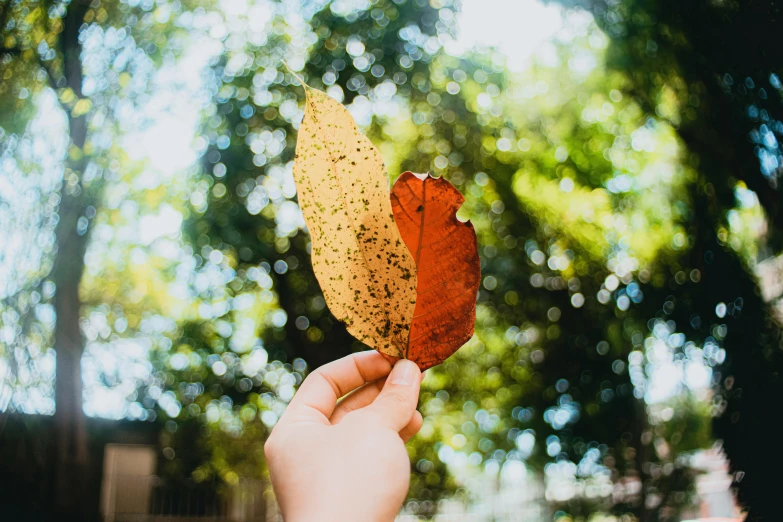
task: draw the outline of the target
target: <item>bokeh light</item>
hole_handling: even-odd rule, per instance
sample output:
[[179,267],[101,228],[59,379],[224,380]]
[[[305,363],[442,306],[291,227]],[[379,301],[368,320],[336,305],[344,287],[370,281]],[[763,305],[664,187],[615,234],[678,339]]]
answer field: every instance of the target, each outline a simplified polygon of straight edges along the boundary
[[[760,447],[747,434],[769,434],[780,392],[781,261],[779,178],[783,161],[782,57],[769,9],[702,1],[693,9],[658,0],[597,2],[518,0],[222,0],[211,2],[132,0],[94,2],[79,12],[71,4],[8,0],[0,5],[0,435],[5,417],[57,416],[65,350],[76,351],[72,399],[94,438],[125,421],[154,430],[160,477],[184,484],[205,484],[222,495],[245,480],[267,481],[262,443],[311,369],[363,348],[330,313],[310,266],[310,239],[299,207],[291,168],[305,98],[298,77],[343,103],[382,153],[392,180],[406,169],[447,177],[466,197],[458,216],[476,226],[482,269],[475,336],[455,356],[427,373],[421,393],[422,430],[408,446],[413,480],[401,521],[453,514],[479,520],[678,520],[696,512],[703,459],[729,457],[742,503],[762,513],[769,504]],[[729,514],[738,514],[732,495],[726,491]],[[767,464],[779,473],[779,458]]]

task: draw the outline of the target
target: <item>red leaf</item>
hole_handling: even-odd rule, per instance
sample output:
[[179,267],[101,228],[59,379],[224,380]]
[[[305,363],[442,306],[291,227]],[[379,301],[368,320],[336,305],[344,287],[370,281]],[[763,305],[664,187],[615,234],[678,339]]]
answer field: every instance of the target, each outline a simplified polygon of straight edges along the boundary
[[418,279],[416,304],[408,343],[407,358],[417,363],[422,370],[441,363],[473,336],[476,313],[476,298],[481,277],[476,235],[472,223],[459,221],[455,214],[465,200],[462,195],[447,179],[405,172],[397,180],[392,188],[391,199],[394,218],[403,240],[416,261]]

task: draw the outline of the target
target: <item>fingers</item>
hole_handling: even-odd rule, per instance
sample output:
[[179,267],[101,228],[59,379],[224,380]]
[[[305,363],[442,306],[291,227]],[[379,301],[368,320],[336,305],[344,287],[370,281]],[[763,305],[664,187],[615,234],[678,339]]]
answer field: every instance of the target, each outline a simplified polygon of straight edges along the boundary
[[415,411],[408,425],[403,428],[399,433],[402,440],[406,443],[414,436],[418,433],[421,428],[423,424],[423,419],[422,415],[419,411]]
[[333,425],[339,423],[348,413],[364,407],[370,405],[380,393],[387,379],[383,378],[378,380],[368,383],[354,391],[338,403],[334,411],[329,420]]
[[[380,393],[386,382],[386,378],[382,378],[367,384],[353,391],[339,402],[329,420],[333,425],[338,423],[349,413],[367,406],[371,404]],[[425,373],[421,372],[421,380],[423,380]]]
[[399,432],[408,425],[412,418],[417,405],[421,379],[421,372],[416,364],[408,360],[401,360],[396,363],[379,395],[374,402],[365,409],[368,413],[374,414],[381,424],[395,431]]
[[298,415],[314,413],[325,421],[333,414],[337,399],[368,382],[374,381],[387,375],[391,369],[390,363],[379,353],[373,350],[353,354],[318,368],[305,379],[286,410],[282,420],[290,413]]

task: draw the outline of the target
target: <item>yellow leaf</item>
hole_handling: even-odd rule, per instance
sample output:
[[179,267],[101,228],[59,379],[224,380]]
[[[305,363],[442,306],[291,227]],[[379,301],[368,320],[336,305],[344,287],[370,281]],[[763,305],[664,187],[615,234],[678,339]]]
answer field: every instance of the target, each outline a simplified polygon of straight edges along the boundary
[[402,357],[406,350],[416,299],[416,264],[402,240],[392,214],[389,180],[380,154],[367,137],[360,133],[351,115],[343,106],[320,91],[306,87],[307,98],[304,119],[298,134],[296,161],[293,168],[300,205],[312,237],[312,264],[329,308],[336,318],[346,323],[348,331],[364,343],[388,355]]

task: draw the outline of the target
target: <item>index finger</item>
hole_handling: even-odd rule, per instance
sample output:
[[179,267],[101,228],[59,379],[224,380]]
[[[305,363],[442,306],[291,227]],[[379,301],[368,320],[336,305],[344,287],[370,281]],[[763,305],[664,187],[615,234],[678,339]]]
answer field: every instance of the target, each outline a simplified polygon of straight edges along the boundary
[[389,374],[392,367],[388,360],[375,350],[372,350],[353,354],[332,362],[317,369],[306,378],[293,398],[286,411],[301,414],[317,414],[320,420],[328,421],[335,408],[338,399],[368,382],[374,381]]

